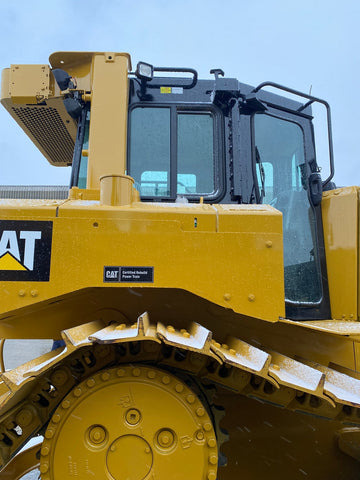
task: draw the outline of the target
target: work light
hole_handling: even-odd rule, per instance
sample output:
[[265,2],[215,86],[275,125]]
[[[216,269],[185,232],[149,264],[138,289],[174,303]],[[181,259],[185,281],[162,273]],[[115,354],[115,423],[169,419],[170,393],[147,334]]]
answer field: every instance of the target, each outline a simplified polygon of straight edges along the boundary
[[154,67],[150,64],[143,62],[138,62],[135,74],[138,78],[145,80],[151,80],[153,77]]

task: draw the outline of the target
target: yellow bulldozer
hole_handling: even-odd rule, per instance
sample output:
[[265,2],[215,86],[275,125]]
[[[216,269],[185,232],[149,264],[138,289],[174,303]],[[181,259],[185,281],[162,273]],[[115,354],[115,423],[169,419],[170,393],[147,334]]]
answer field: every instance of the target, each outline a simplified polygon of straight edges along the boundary
[[[330,109],[326,101],[269,81],[254,87],[226,77],[220,69],[212,69],[210,79],[201,80],[193,68],[157,67],[140,61],[133,72],[129,54],[108,52],[58,52],[50,55],[49,65],[12,65],[2,73],[1,103],[53,166],[71,166],[70,188],[15,189],[0,200],[0,354],[7,339],[54,339],[54,349],[14,369],[2,368],[0,388],[0,479],[17,480],[38,468],[41,480],[199,480],[360,479],[359,187],[335,188]],[[323,175],[316,157],[313,122],[314,105],[323,107],[328,119],[329,175]]]

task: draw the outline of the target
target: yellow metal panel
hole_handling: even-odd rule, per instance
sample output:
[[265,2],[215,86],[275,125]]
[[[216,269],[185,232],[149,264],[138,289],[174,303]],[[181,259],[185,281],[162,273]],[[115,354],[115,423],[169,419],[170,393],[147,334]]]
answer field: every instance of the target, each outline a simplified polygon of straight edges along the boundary
[[[127,127],[128,78],[129,58],[127,54],[110,53],[102,54],[94,54],[92,70],[92,86],[91,117],[89,135],[89,146],[87,188],[99,188],[99,180],[101,176],[125,174],[126,163]],[[114,149],[114,139],[116,139],[116,149]]]
[[357,309],[358,289],[358,187],[349,187],[345,188],[324,192],[322,203],[323,224],[330,297],[332,317],[336,319],[358,319],[358,313]]
[[48,98],[50,93],[50,67],[47,65],[12,65],[10,69],[9,88],[9,92],[13,103],[20,104],[35,104]]
[[[77,88],[86,92],[90,92],[92,87],[91,70],[92,62],[94,55],[105,55],[104,53],[98,52],[71,52],[55,52],[49,56],[50,65],[54,68],[59,68],[64,70],[72,76],[76,78]],[[131,62],[130,55],[126,53],[119,54],[126,57],[128,57],[129,67],[131,70]]]
[[271,232],[273,228],[274,222],[277,222],[277,229],[282,232],[282,213],[268,205],[238,205],[234,204],[226,205],[221,204],[216,205],[216,209],[220,214],[218,227],[219,231],[263,233],[268,231]]
[[9,219],[20,220],[18,219],[35,220],[42,220],[51,219],[56,216],[56,208],[64,202],[64,200],[47,200],[33,199],[29,200],[21,199],[0,199],[0,204],[1,220]]
[[77,88],[86,91],[91,91],[91,69],[92,59],[94,54],[91,52],[55,52],[49,56],[49,62],[53,69],[57,68],[65,70],[70,75],[76,78]]
[[[281,216],[270,207],[265,207],[262,215],[256,210],[256,221],[251,217],[251,207],[239,211],[237,215],[228,215],[226,228],[218,229],[227,213],[207,205],[156,205],[134,204],[130,207],[105,207],[94,201],[66,201],[56,209],[56,219],[47,209],[47,215],[40,216],[41,208],[37,208],[37,218],[53,220],[53,233],[50,282],[2,282],[7,293],[0,305],[0,315],[5,316],[8,312],[58,298],[89,287],[117,288],[122,287],[141,287],[185,290],[216,304],[242,314],[274,322],[284,315],[284,291],[283,280]],[[154,267],[154,283],[104,283],[104,266],[125,266]],[[9,208],[4,213],[14,219],[34,219],[34,211],[30,208],[19,211]],[[267,229],[261,230],[262,216],[267,218]],[[245,226],[253,224],[253,228],[242,231]],[[27,294],[20,295],[24,288]],[[274,247],[269,248],[269,241]]]

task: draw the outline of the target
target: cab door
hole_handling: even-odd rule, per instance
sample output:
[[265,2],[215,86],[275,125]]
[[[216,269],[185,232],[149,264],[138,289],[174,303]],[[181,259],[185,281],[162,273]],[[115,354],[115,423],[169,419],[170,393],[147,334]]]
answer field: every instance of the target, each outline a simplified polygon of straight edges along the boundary
[[309,190],[309,179],[311,174],[317,171],[311,124],[311,119],[268,107],[265,113],[254,114],[252,120],[254,166],[262,203],[270,204],[283,213],[283,230],[284,272],[286,312],[288,318],[297,319],[319,319],[330,318],[330,311],[321,216],[321,206],[313,204]]

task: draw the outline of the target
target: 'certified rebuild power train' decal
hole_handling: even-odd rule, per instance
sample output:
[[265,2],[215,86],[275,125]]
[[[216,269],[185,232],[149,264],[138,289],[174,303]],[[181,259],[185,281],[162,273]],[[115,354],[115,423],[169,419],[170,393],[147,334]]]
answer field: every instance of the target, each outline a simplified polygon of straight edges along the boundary
[[119,283],[123,282],[134,283],[154,283],[154,267],[136,266],[104,266],[104,275],[103,282],[110,282]]
[[5,281],[49,281],[50,273],[51,250],[52,240],[52,221],[20,221],[0,220],[0,280]]

